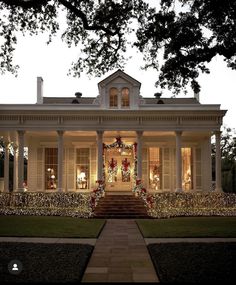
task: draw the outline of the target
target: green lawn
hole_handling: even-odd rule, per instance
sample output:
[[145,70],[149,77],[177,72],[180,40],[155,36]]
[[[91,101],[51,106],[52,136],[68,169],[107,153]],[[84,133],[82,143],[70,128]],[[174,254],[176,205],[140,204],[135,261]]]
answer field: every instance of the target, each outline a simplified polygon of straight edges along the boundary
[[67,217],[43,216],[0,216],[0,236],[39,237],[58,237],[67,238],[65,237],[74,238],[97,238],[105,223],[105,220],[99,219],[86,219]]
[[236,217],[181,217],[179,218],[160,219],[140,220],[142,219],[136,221],[142,233],[145,238],[156,238],[165,237],[169,238],[174,237],[236,237]]

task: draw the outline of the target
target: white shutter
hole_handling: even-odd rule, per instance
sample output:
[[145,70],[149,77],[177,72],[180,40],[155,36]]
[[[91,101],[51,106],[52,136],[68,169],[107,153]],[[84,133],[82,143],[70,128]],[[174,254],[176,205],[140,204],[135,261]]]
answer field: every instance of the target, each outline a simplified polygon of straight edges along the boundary
[[143,186],[146,187],[148,186],[148,149],[147,147],[143,147],[142,150],[142,178]]
[[194,151],[196,151],[195,155],[196,159],[196,189],[201,189],[202,187],[202,181],[201,183],[202,178],[201,174],[202,170],[201,165],[201,148],[196,148],[196,150]]
[[44,190],[44,188],[45,188],[43,184],[44,182],[44,160],[43,155],[44,153],[43,148],[37,148],[37,190],[40,191]]
[[67,156],[66,158],[67,154],[66,156],[67,152],[67,149],[65,148],[63,148],[63,183],[62,187],[64,190],[65,192],[67,189],[67,183],[66,179],[67,167]]
[[169,191],[171,187],[170,182],[170,166],[171,168],[170,161],[170,149],[168,148],[163,148],[163,189]]
[[35,146],[30,145],[28,153],[28,157],[27,174],[27,182],[29,191],[37,191],[36,187],[37,183],[37,148],[33,147]]
[[75,149],[73,148],[68,148],[67,165],[67,187],[68,191],[74,191],[75,189]]
[[92,189],[96,187],[97,173],[97,154],[96,147],[91,147],[90,150],[90,189]]

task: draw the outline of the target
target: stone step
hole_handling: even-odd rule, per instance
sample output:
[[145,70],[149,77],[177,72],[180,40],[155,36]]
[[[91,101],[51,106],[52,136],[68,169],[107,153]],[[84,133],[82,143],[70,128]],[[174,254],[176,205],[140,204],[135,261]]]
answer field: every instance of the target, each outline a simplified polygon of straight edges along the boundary
[[95,214],[95,217],[104,218],[148,218],[147,211],[144,205],[144,203],[142,199],[131,195],[108,196],[106,195],[105,197],[100,199],[97,206],[96,206],[94,214]]

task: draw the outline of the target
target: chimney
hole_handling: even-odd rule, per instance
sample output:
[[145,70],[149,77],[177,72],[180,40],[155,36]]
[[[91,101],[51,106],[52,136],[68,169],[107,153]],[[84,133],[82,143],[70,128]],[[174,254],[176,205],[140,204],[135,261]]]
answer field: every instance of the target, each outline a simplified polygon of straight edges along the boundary
[[200,98],[199,97],[199,92],[197,93],[198,92],[194,92],[194,98],[196,98],[196,99],[199,103]]
[[37,77],[37,102],[35,103],[39,104],[43,104],[43,78],[41,77]]

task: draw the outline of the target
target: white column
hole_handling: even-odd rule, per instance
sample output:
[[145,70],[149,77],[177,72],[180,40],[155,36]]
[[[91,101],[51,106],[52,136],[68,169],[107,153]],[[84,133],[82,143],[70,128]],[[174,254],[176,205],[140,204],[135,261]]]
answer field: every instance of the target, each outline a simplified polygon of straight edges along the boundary
[[182,161],[181,144],[181,137],[182,133],[181,131],[177,131],[175,132],[176,136],[176,192],[181,192],[183,191],[182,186]]
[[64,131],[57,131],[58,137],[58,175],[57,173],[58,179],[57,178],[58,183],[57,188],[58,192],[62,192],[63,190],[63,139]]
[[216,148],[215,163],[215,168],[216,186],[215,191],[218,192],[222,192],[221,175],[221,150],[220,145],[221,137],[221,133],[222,132],[218,131],[216,132],[215,133]]
[[13,191],[16,191],[17,190],[18,182],[18,166],[17,168],[18,164],[18,146],[16,145],[14,145],[14,157],[13,172]]
[[143,132],[141,131],[136,131],[137,139],[137,178],[138,180],[142,180],[142,138]]
[[23,191],[24,189],[23,185],[24,179],[24,137],[25,131],[17,131],[18,137],[18,170],[18,191]]
[[9,142],[5,142],[4,145],[5,149],[4,162],[4,190],[5,192],[9,192],[9,146],[10,146]]
[[97,180],[103,180],[103,131],[97,131]]

